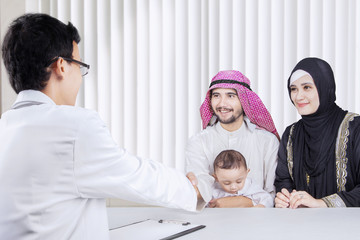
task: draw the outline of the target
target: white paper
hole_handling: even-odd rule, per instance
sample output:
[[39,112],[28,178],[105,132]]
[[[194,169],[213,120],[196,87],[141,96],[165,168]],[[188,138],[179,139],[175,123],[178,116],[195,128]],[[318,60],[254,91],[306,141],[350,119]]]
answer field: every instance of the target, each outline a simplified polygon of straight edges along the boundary
[[149,240],[158,240],[178,233],[198,226],[193,224],[185,225],[173,223],[159,223],[159,220],[155,220],[149,219],[144,221],[119,227],[120,228],[110,229],[110,239],[113,240],[127,239],[142,240],[146,239]]

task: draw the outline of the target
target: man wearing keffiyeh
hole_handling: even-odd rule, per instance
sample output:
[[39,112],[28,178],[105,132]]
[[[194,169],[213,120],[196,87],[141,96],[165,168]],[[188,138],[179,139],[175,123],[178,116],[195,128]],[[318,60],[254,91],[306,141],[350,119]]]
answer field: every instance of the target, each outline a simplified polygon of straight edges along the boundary
[[253,206],[252,201],[248,198],[241,196],[211,199],[214,179],[211,175],[213,172],[213,161],[220,152],[226,149],[233,149],[242,153],[247,160],[247,164],[250,170],[249,176],[259,184],[274,197],[275,195],[274,181],[277,162],[277,153],[279,145],[279,136],[270,114],[258,96],[251,89],[249,79],[239,71],[230,70],[228,71],[220,71],[212,80],[204,101],[200,108],[200,113],[204,130],[190,138],[186,150],[186,170],[188,177],[199,189],[204,201],[204,205],[210,202],[208,206],[215,207],[249,207]]

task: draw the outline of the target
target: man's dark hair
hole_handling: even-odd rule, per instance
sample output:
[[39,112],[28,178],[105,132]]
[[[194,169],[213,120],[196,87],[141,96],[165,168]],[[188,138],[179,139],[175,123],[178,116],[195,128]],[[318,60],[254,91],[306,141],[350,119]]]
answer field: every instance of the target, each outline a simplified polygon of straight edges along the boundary
[[80,43],[80,37],[78,31],[70,22],[66,25],[57,19],[45,14],[25,14],[13,21],[8,30],[5,36],[2,47],[2,57],[9,76],[10,84],[17,94],[23,90],[31,89],[36,90],[42,90],[46,85],[51,73],[47,68],[51,61],[58,56],[72,58],[73,48],[73,41]]
[[225,150],[218,154],[218,155],[214,161],[213,165],[214,169],[214,172],[217,168],[226,169],[232,169],[244,167],[247,171],[247,167],[245,157],[239,152],[235,150]]

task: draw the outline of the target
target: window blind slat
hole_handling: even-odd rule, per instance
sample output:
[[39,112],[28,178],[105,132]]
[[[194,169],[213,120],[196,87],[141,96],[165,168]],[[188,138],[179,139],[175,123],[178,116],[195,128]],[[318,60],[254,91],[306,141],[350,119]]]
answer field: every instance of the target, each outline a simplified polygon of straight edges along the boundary
[[175,82],[173,81],[175,78],[175,12],[175,4],[173,0],[163,1],[162,15],[163,29],[162,36],[163,48],[163,52],[162,83],[162,106],[163,110],[162,119],[162,125],[163,133],[162,137],[163,141],[162,152],[162,158],[164,163],[169,166],[175,167],[175,163],[176,159],[172,156],[175,150],[175,113],[176,109],[173,107],[175,104]]
[[163,60],[162,56],[163,52],[162,31],[163,31],[162,24],[162,7],[161,0],[149,1],[149,31],[150,35],[149,40],[149,56],[150,60],[149,65],[149,94],[150,120],[150,140],[149,144],[150,148],[150,155],[155,159],[162,159],[163,133],[163,128],[162,115],[164,114],[162,104],[163,99],[162,97],[163,81],[162,72]]
[[109,128],[111,126],[110,121],[111,115],[110,111],[111,107],[110,94],[111,87],[110,82],[111,73],[110,64],[110,60],[111,52],[109,47],[111,44],[111,32],[109,28],[110,24],[110,0],[104,1],[97,1],[97,34],[98,44],[96,48],[97,50],[97,62],[98,72],[97,77],[98,111],[102,119],[106,124]]
[[124,73],[123,84],[123,107],[124,111],[122,112],[124,120],[124,145],[127,150],[132,154],[136,154],[137,150],[136,139],[137,133],[136,118],[137,120],[136,109],[137,103],[136,88],[137,84],[136,65],[136,21],[136,2],[131,0],[124,0],[124,12],[122,13],[124,17],[124,54],[123,69]]
[[149,30],[150,32],[149,23],[149,1],[145,0],[138,0],[136,5],[137,11],[137,70],[137,115],[137,153],[141,156],[149,156],[149,146],[150,136],[149,132],[150,126],[150,104],[149,95],[150,97],[149,88],[149,66],[150,68],[149,59]]
[[232,43],[233,37],[232,38],[233,32],[232,24],[233,26],[232,11],[232,0],[221,0],[221,4],[219,4],[219,34],[218,32],[219,40],[219,46],[218,44],[219,52],[219,70],[227,70],[232,69],[233,41]]
[[177,169],[184,170],[184,151],[186,144],[188,136],[187,107],[188,103],[187,80],[188,74],[188,54],[187,47],[188,49],[187,10],[187,1],[175,1],[175,69],[176,73],[175,80],[175,127],[175,153],[174,157],[176,160],[176,165],[175,163]]
[[199,119],[198,105],[192,104],[195,102],[199,102],[200,98],[199,99],[201,84],[201,23],[201,14],[199,14],[201,11],[201,0],[194,1],[189,1],[188,10],[189,8],[188,23],[189,34],[188,39],[189,39],[188,48],[188,56],[192,56],[188,58],[188,67],[189,71],[187,80],[188,104],[187,110],[189,126],[187,135],[189,136],[193,135],[200,130],[199,125],[192,123],[197,123]]
[[245,68],[246,63],[245,62],[245,53],[246,46],[245,42],[246,38],[245,39],[246,31],[246,15],[245,0],[236,0],[234,1],[233,2],[232,19],[233,25],[233,30],[232,28],[233,33],[232,38],[233,36],[233,48],[232,50],[233,54],[232,59],[233,57],[233,69],[236,69],[242,72]]
[[337,80],[336,90],[337,96],[342,96],[341,98],[337,97],[337,102],[339,106],[348,106],[347,95],[347,83],[342,82],[342,79],[348,79],[348,74],[347,70],[348,61],[347,57],[349,53],[347,51],[348,37],[347,31],[349,30],[343,26],[348,26],[348,18],[347,20],[348,12],[348,1],[336,1],[335,14],[335,65],[333,65],[335,73],[334,73]]
[[123,76],[124,70],[124,28],[124,24],[123,15],[118,13],[123,12],[123,1],[117,0],[111,0],[110,5],[110,20],[111,35],[110,42],[110,83],[111,87],[110,91],[111,105],[111,129],[112,135],[114,139],[120,146],[124,146],[124,127],[123,129],[124,121],[124,107],[123,103],[124,91],[124,80]]
[[84,3],[84,27],[82,39],[82,43],[86,51],[83,52],[84,59],[91,67],[89,74],[85,78],[82,86],[84,89],[84,107],[91,109],[97,110],[98,108],[97,82],[98,68],[97,61],[98,57],[97,52],[98,45],[97,34],[97,21],[96,0],[85,0]]
[[269,80],[269,76],[271,76],[271,41],[271,12],[268,10],[271,9],[271,2],[266,0],[259,0],[258,13],[259,20],[258,35],[258,54],[257,58],[258,66],[258,70],[257,68],[258,75],[257,79],[249,79],[258,82],[258,88],[257,92],[259,96],[262,100],[265,105],[270,111],[271,99],[270,101],[271,95],[268,91],[272,88]]
[[270,41],[271,41],[270,63],[266,63],[270,66],[271,75],[265,80],[269,82],[270,87],[267,91],[271,90],[271,93],[278,93],[276,94],[270,94],[270,104],[266,105],[269,111],[279,113],[277,114],[273,114],[272,117],[277,128],[278,129],[283,129],[284,127],[283,121],[284,117],[284,108],[283,103],[284,90],[284,80],[286,77],[284,74],[284,46],[285,42],[284,29],[285,29],[284,24],[285,20],[284,13],[284,1],[282,0],[271,1],[271,27],[270,35],[271,35]]

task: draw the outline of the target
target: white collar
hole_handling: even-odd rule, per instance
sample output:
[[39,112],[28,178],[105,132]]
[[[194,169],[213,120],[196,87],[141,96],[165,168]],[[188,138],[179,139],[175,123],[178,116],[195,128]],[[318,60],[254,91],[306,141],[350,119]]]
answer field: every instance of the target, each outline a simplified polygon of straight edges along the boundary
[[36,90],[24,90],[19,93],[15,102],[12,107],[12,108],[16,108],[17,106],[22,105],[25,103],[29,103],[32,102],[40,104],[44,104],[43,103],[56,105],[54,101],[49,97],[45,94],[40,91]]
[[256,128],[257,126],[255,124],[251,123],[249,118],[246,116],[244,116],[244,120],[243,123],[240,128],[236,130],[231,132],[225,129],[221,126],[220,122],[217,122],[215,126],[217,131],[221,133],[226,134],[236,135],[240,134],[247,129],[251,131],[249,132],[253,132]]

